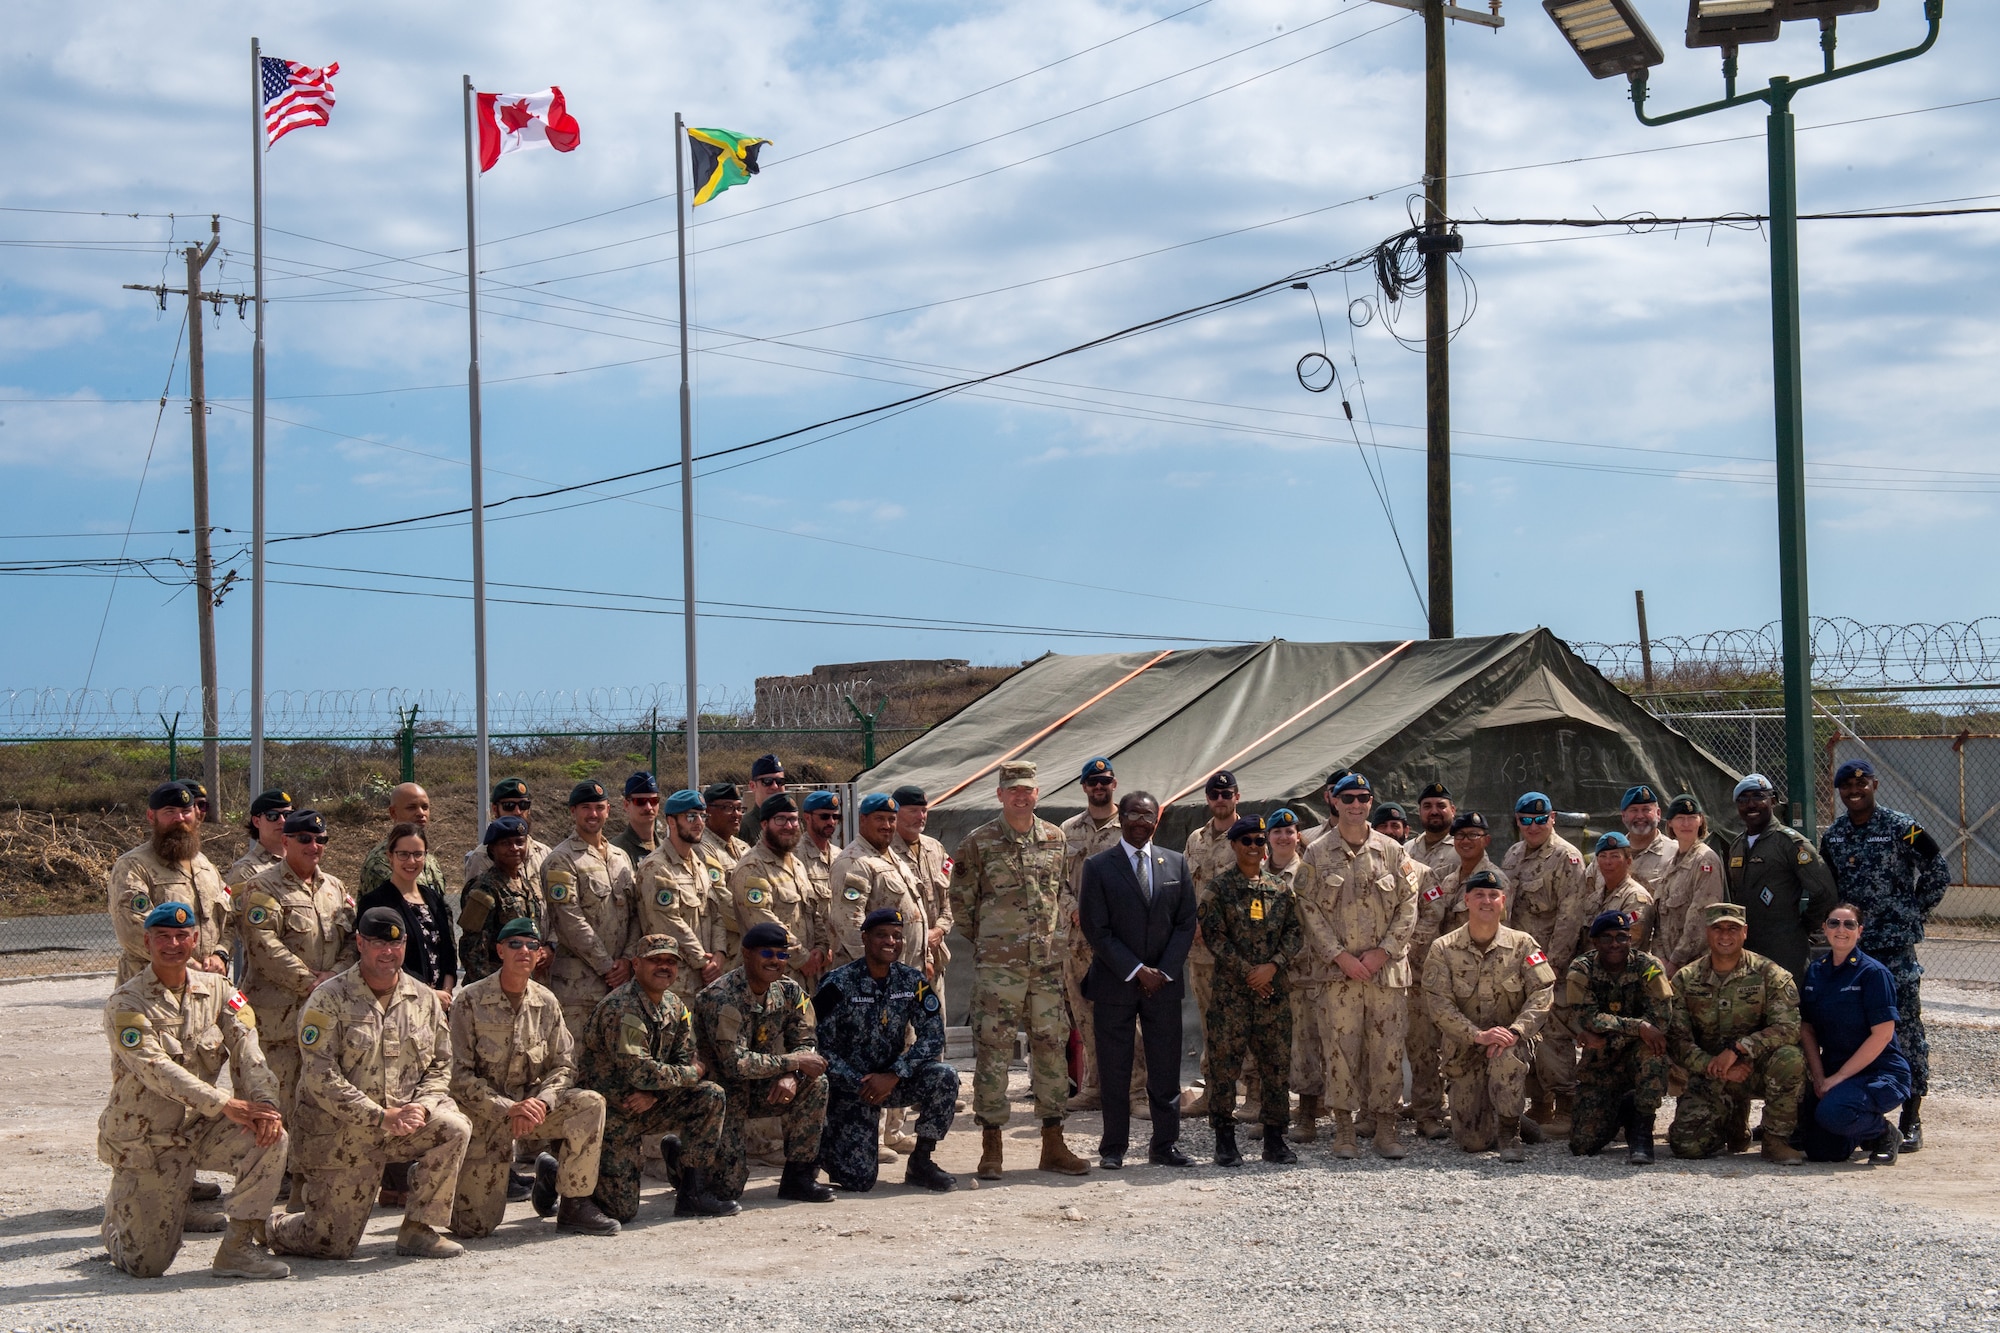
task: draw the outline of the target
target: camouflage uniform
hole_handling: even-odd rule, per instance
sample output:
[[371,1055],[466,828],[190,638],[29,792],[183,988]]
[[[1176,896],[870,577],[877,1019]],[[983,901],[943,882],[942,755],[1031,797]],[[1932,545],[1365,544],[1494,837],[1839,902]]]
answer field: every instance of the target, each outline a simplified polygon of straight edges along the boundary
[[[1208,898],[1199,909],[1199,923],[1214,960],[1212,991],[1205,1017],[1206,1034],[1205,1075],[1210,1093],[1208,1112],[1212,1124],[1225,1125],[1233,1120],[1237,1081],[1246,1055],[1254,1053],[1261,1075],[1261,1123],[1282,1130],[1290,1124],[1289,1094],[1292,1030],[1289,969],[1305,948],[1298,904],[1281,878],[1264,872],[1251,881],[1234,865],[1210,881]],[[1246,982],[1249,971],[1268,962],[1277,964],[1269,999],[1257,997]]]
[[497,942],[499,930],[512,920],[524,918],[534,922],[538,939],[550,941],[549,912],[537,874],[526,871],[510,879],[495,867],[487,867],[463,889],[459,919],[461,933],[458,945],[460,986],[498,971]]
[[[481,845],[466,853],[463,860],[463,885],[468,887],[481,875],[493,869],[494,865],[485,846]],[[523,873],[538,883],[541,865],[551,851],[548,845],[530,836],[528,843],[528,854],[523,866]]]
[[1795,830],[1774,820],[1753,846],[1742,833],[1730,845],[1727,861],[1728,900],[1743,907],[1748,925],[1746,952],[1758,952],[1796,977],[1802,975],[1824,918],[1841,899],[1833,874],[1810,842]]
[[684,857],[668,837],[637,869],[637,935],[666,934],[677,940],[682,961],[673,992],[688,1003],[703,989],[702,972],[711,954],[721,959],[724,970],[741,960],[735,947],[734,913],[730,906],[724,868],[698,844]]
[[1299,1097],[1323,1097],[1332,1046],[1331,1033],[1324,1031],[1328,988],[1339,971],[1326,947],[1329,941],[1325,931],[1312,928],[1323,922],[1330,907],[1322,876],[1301,854],[1281,869],[1267,859],[1264,872],[1278,878],[1290,890],[1301,925],[1303,948],[1285,971],[1292,1018],[1288,1086]]
[[1911,1068],[1911,1096],[1927,1095],[1929,1048],[1922,1017],[1920,983],[1923,973],[1915,948],[1924,938],[1927,919],[1938,907],[1950,884],[1950,868],[1934,839],[1909,815],[1878,806],[1871,820],[1857,829],[1845,812],[1822,834],[1821,854],[1834,875],[1843,900],[1863,909],[1862,951],[1888,968],[1896,983],[1897,1041]]
[[[1673,1026],[1668,1038],[1672,1058],[1688,1075],[1687,1089],[1678,1099],[1668,1141],[1677,1158],[1711,1157],[1729,1145],[1732,1125],[1746,1122],[1751,1098],[1764,1098],[1763,1128],[1767,1137],[1788,1138],[1797,1127],[1799,1103],[1807,1069],[1799,1043],[1800,1023],[1798,992],[1792,975],[1778,964],[1746,949],[1734,970],[1718,976],[1707,955],[1684,967],[1673,979]],[[1750,1078],[1742,1084],[1711,1079],[1703,1072],[1709,1061],[1731,1046],[1753,1066]]]
[[[671,1132],[680,1138],[682,1165],[704,1171],[713,1169],[725,1115],[726,1097],[721,1085],[704,1079],[695,1067],[696,1045],[691,1015],[678,995],[668,992],[654,1005],[635,978],[611,992],[594,1010],[582,1038],[578,1081],[606,1099],[606,1118],[594,1200],[600,1209],[622,1223],[631,1221],[639,1211],[642,1177],[642,1139]],[[625,1097],[637,1091],[654,1094],[652,1107],[637,1113],[624,1110]]]
[[860,835],[841,852],[828,878],[835,896],[828,916],[832,947],[830,966],[837,967],[862,958],[866,952],[860,926],[868,913],[879,908],[896,908],[903,912],[905,940],[902,961],[921,970],[926,954],[924,909],[920,889],[910,862],[892,851],[896,839],[892,832],[890,849],[879,850]]
[[[1432,874],[1419,882],[1417,923],[1412,931],[1408,956],[1412,971],[1405,1050],[1411,1069],[1410,1112],[1418,1121],[1444,1119],[1444,1088],[1440,1034],[1422,997],[1422,969],[1432,941],[1464,924],[1467,918],[1462,886],[1461,864],[1454,850],[1449,866],[1440,871],[1430,862],[1412,853]],[[1471,873],[1485,871],[1496,875],[1505,891],[1509,882],[1489,856],[1483,856]],[[1406,846],[1406,853],[1421,840],[1415,839]]]
[[284,860],[283,855],[266,850],[260,842],[253,841],[245,854],[234,861],[223,874],[223,881],[233,900],[237,890],[250,879]]
[[[1123,836],[1116,815],[1099,824],[1087,810],[1060,824],[1066,845],[1064,885],[1053,943],[1064,964],[1064,985],[1072,1027],[1079,1033],[1082,1044],[1080,1095],[1087,1096],[1100,1091],[1095,1044],[1093,1005],[1082,995],[1081,986],[1094,954],[1078,923],[1078,914],[1083,863],[1091,856],[1117,845]],[[1136,1044],[1133,1089],[1142,1092],[1144,1079],[1143,1043]]]
[[[818,1159],[833,1184],[845,1190],[871,1190],[878,1179],[877,1143],[881,1108],[861,1100],[862,1080],[872,1073],[894,1073],[900,1079],[884,1106],[917,1108],[916,1137],[934,1140],[945,1138],[954,1118],[960,1080],[957,1070],[943,1060],[945,1033],[941,998],[917,969],[901,962],[891,963],[887,977],[876,980],[865,959],[832,970],[815,994],[813,1004],[820,1052],[827,1060],[828,1103]],[[906,1033],[913,1030],[916,1040],[906,1046]]]
[[550,920],[555,957],[551,965],[549,987],[559,1000],[571,1037],[582,1031],[597,1003],[611,989],[605,978],[639,938],[635,931],[636,880],[632,863],[622,850],[607,843],[601,851],[575,835],[554,847],[541,868],[540,883]]
[[[1473,940],[1468,925],[1443,935],[1431,945],[1423,970],[1424,1000],[1441,1035],[1453,1139],[1462,1149],[1479,1152],[1495,1145],[1499,1120],[1519,1120],[1524,1108],[1527,1075],[1533,1061],[1535,1041],[1551,1011],[1556,973],[1540,946],[1528,933],[1501,926],[1493,940],[1483,945]],[[1510,1027],[1520,1040],[1490,1057],[1474,1039],[1485,1030],[1500,1026]]]
[[[368,850],[356,875],[357,887],[356,898],[363,898],[392,879],[388,843],[386,838]],[[451,891],[441,866],[436,857],[427,851],[417,883],[421,886],[432,888],[442,897],[449,899]]]
[[1655,892],[1677,857],[1678,849],[1675,839],[1666,831],[1663,823],[1650,842],[1642,849],[1635,838],[1628,838],[1632,855],[1631,876]]
[[290,1126],[300,1078],[301,1052],[297,1037],[300,1006],[318,985],[317,974],[334,972],[353,963],[358,955],[352,938],[356,907],[338,879],[321,871],[306,885],[281,860],[236,890],[234,905],[235,921],[245,952],[244,992],[263,1023],[262,1053],[280,1088],[280,1108]]
[[721,867],[726,876],[750,850],[750,845],[740,837],[732,835],[726,841],[704,826],[700,845]]
[[[437,993],[399,970],[390,994],[377,998],[356,966],[314,990],[299,1021],[299,1040],[304,1059],[293,1129],[295,1147],[291,1161],[304,1211],[274,1218],[269,1227],[273,1250],[322,1258],[351,1258],[369,1220],[386,1163],[412,1161],[405,1219],[440,1231],[451,1224],[454,1191],[473,1128],[448,1095],[453,1062],[444,1009]],[[386,1112],[415,1102],[429,1113],[425,1123],[407,1135],[392,1135],[382,1126]]]
[[[1206,901],[1212,879],[1235,864],[1234,852],[1227,838],[1227,825],[1218,830],[1211,821],[1200,826],[1189,835],[1183,850],[1196,898],[1197,914]],[[1197,1002],[1198,1011],[1205,1016],[1209,1006],[1214,957],[1198,933],[1188,958],[1189,981]]]
[[187,865],[168,863],[153,851],[150,840],[118,857],[108,878],[108,901],[111,924],[121,950],[116,981],[121,986],[151,964],[144,937],[144,916],[163,902],[180,902],[193,908],[199,936],[189,965],[211,958],[231,959],[230,893],[211,862],[200,852]]
[[[1541,945],[1558,977],[1565,971],[1582,938],[1594,905],[1581,854],[1561,836],[1555,834],[1539,849],[1530,849],[1524,839],[1509,847],[1503,859],[1503,871],[1509,884],[1507,925],[1530,935]],[[1551,1014],[1537,1043],[1533,1075],[1541,1093],[1550,1097],[1574,1094],[1576,1045],[1573,1036],[1561,1014]]]
[[1588,1156],[1601,1150],[1624,1127],[1627,1108],[1620,1105],[1629,1099],[1631,1112],[1648,1119],[1656,1114],[1666,1090],[1671,1061],[1666,1054],[1654,1056],[1637,1034],[1642,1024],[1651,1023],[1664,1037],[1672,1028],[1672,987],[1658,958],[1634,947],[1621,971],[1609,971],[1593,949],[1575,958],[1568,969],[1563,1006],[1573,1030],[1606,1038],[1603,1049],[1583,1048],[1578,1067],[1578,1094],[1569,1141],[1571,1153]]
[[[948,935],[956,924],[951,912],[949,886],[952,861],[939,841],[927,834],[920,834],[916,845],[909,844],[899,835],[892,837],[891,851],[906,863],[916,883],[927,931],[942,928]],[[941,981],[946,972],[950,955],[942,939],[934,950],[927,943],[924,961],[911,964],[926,971],[927,978]],[[942,989],[935,991],[941,1005],[944,999]]]
[[1426,866],[1432,871],[1434,880],[1440,882],[1460,864],[1454,839],[1448,835],[1433,843],[1429,842],[1427,832],[1418,832],[1403,843],[1403,850],[1412,860]]
[[958,846],[951,878],[952,909],[972,947],[975,970],[972,1018],[976,1047],[974,1111],[982,1126],[998,1129],[1008,1120],[1007,1080],[1017,1031],[1024,1026],[1029,1034],[1031,1083],[1036,1116],[1045,1126],[1064,1117],[1067,1098],[1066,1047],[1069,1027],[1063,990],[1063,958],[1053,942],[1064,881],[1065,839],[1059,827],[1035,816],[1027,833],[1017,833],[1000,817],[974,830]]
[[[1656,897],[1634,871],[1615,889],[1609,888],[1593,859],[1587,880],[1591,896],[1596,905],[1592,917],[1603,912],[1616,911],[1631,915],[1635,923],[1630,930],[1632,947],[1636,950],[1644,948],[1655,940]],[[1587,934],[1578,946],[1578,953],[1589,948]]]
[[790,961],[790,973],[804,984],[807,978],[805,965],[812,950],[829,947],[829,926],[804,862],[791,852],[781,856],[760,840],[727,876],[738,934],[763,921],[774,922],[786,929],[797,948]]
[[[156,1277],[168,1268],[180,1247],[190,1190],[197,1168],[227,1172],[237,1178],[224,1207],[232,1220],[263,1221],[271,1210],[283,1178],[289,1142],[283,1135],[269,1147],[257,1147],[253,1133],[221,1115],[231,1096],[278,1106],[280,1091],[259,1050],[254,1012],[223,976],[190,970],[179,994],[162,985],[149,966],[116,988],[103,1007],[104,1023],[114,1060],[110,1099],[98,1122],[98,1158],[113,1170],[100,1234],[115,1266],[136,1277]],[[232,1093],[215,1086],[227,1059]]]
[[575,1087],[574,1047],[562,1004],[553,992],[530,979],[517,1007],[496,973],[456,991],[450,1009],[451,1095],[471,1123],[472,1133],[457,1177],[451,1222],[453,1232],[465,1237],[489,1235],[503,1221],[515,1140],[507,1112],[514,1102],[535,1098],[543,1102],[548,1114],[534,1132],[535,1141],[559,1143],[557,1193],[566,1198],[590,1197],[596,1190],[606,1105],[600,1093]]
[[1688,850],[1679,852],[1657,881],[1645,881],[1655,894],[1655,924],[1652,950],[1671,973],[1706,953],[1706,925],[1701,908],[1727,897],[1721,859],[1707,843],[1697,840]]
[[777,1079],[797,1072],[800,1052],[815,1050],[815,1013],[802,984],[787,975],[773,982],[761,998],[753,993],[744,970],[738,968],[699,992],[693,1010],[698,1050],[727,1095],[727,1106],[715,1160],[710,1194],[723,1201],[740,1199],[749,1173],[744,1133],[747,1120],[775,1115],[782,1123],[787,1163],[817,1163],[827,1109],[828,1083],[824,1074],[810,1080],[800,1077],[793,1101],[779,1109],[767,1100]]
[[1335,966],[1322,1001],[1322,1031],[1329,1044],[1325,1097],[1330,1111],[1364,1110],[1392,1124],[1400,1094],[1408,995],[1412,974],[1407,952],[1417,913],[1417,866],[1396,841],[1372,828],[1361,845],[1351,847],[1337,831],[1315,843],[1305,856],[1324,882],[1319,901],[1305,910],[1321,950],[1330,961],[1344,951],[1356,958],[1377,947],[1387,954],[1387,962],[1370,980],[1357,982]]

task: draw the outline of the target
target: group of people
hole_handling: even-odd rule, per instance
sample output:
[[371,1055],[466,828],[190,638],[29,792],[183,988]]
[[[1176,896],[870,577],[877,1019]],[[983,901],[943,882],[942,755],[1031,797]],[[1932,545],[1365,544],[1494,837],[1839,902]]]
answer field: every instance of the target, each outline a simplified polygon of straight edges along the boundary
[[[1876,807],[1873,769],[1850,763],[1836,777],[1846,811],[1816,849],[1773,817],[1771,784],[1753,774],[1735,792],[1743,833],[1718,857],[1696,801],[1634,786],[1589,860],[1555,832],[1550,799],[1527,792],[1512,813],[1518,841],[1494,864],[1487,821],[1434,783],[1419,794],[1415,827],[1359,773],[1331,774],[1319,828],[1289,809],[1247,816],[1230,772],[1207,780],[1208,818],[1176,853],[1155,846],[1159,802],[1118,786],[1108,758],[1084,765],[1085,810],[1059,827],[1039,817],[1036,765],[998,764],[998,814],[949,853],[925,831],[929,801],[916,787],[863,796],[846,846],[835,792],[789,795],[782,763],[768,754],[752,765],[752,821],[734,784],[663,794],[648,772],[624,783],[624,830],[609,835],[610,794],[588,779],[569,792],[570,834],[553,847],[536,838],[528,784],[510,777],[491,792],[491,821],[461,867],[458,911],[429,838],[429,796],[412,783],[391,792],[389,834],[364,857],[355,894],[321,867],[329,826],[278,790],[254,798],[246,854],[220,874],[199,849],[207,795],[194,783],[164,783],[148,799],[149,839],[113,867],[108,899],[124,957],[104,1015],[115,1071],[98,1145],[114,1174],[102,1234],[116,1264],[140,1277],[164,1272],[188,1229],[227,1230],[213,1269],[237,1277],[284,1277],[282,1255],[351,1256],[376,1202],[404,1205],[398,1253],[443,1258],[496,1228],[513,1197],[568,1231],[606,1235],[637,1215],[646,1146],[657,1140],[679,1216],[735,1213],[753,1155],[783,1162],[778,1196],[812,1203],[875,1186],[880,1163],[906,1156],[905,1183],[944,1192],[957,1184],[931,1156],[965,1102],[944,1052],[946,935],[970,943],[980,1178],[1003,1176],[1009,1068],[1025,1029],[1042,1171],[1088,1173],[1063,1134],[1069,1112],[1101,1109],[1100,1167],[1124,1166],[1136,1092],[1151,1123],[1148,1161],[1179,1167],[1181,1003],[1191,985],[1203,1018],[1206,1085],[1189,1107],[1214,1125],[1217,1163],[1235,1165],[1238,1081],[1268,1161],[1289,1162],[1330,1114],[1334,1157],[1405,1156],[1397,1124],[1518,1162],[1525,1142],[1568,1134],[1573,1152],[1595,1154],[1624,1132],[1631,1162],[1652,1160],[1655,1113],[1671,1084],[1679,1096],[1668,1142],[1682,1157],[1748,1149],[1750,1101],[1763,1099],[1763,1154],[1780,1162],[1915,1150],[1927,1071],[1914,947],[1946,884],[1939,849],[1909,817]],[[222,1196],[198,1168],[236,1176],[220,1214],[197,1206]],[[1071,1030],[1084,1036],[1080,1079],[1067,1066]]]

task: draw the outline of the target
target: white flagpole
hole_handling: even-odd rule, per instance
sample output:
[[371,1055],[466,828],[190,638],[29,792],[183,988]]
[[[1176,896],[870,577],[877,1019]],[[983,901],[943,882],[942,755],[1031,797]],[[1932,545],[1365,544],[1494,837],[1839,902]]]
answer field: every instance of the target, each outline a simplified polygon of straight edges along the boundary
[[260,39],[251,38],[251,100],[253,143],[254,322],[252,399],[253,489],[250,763],[249,789],[252,797],[265,790],[264,757],[265,682],[264,677],[265,554],[266,527],[265,512],[265,365],[263,269],[263,158],[266,147],[263,105]]
[[689,378],[689,342],[687,309],[685,169],[683,163],[686,135],[681,113],[675,117],[680,345],[680,432],[682,484],[686,714],[685,733],[688,787],[699,790],[699,711],[697,685],[694,479],[691,434],[691,396]]
[[475,828],[484,828],[490,787],[483,526],[483,464],[482,459],[475,195],[477,172],[475,160],[474,90],[469,76],[463,76],[465,144],[467,265],[470,354],[468,373],[470,444],[473,603],[475,663],[476,763]]

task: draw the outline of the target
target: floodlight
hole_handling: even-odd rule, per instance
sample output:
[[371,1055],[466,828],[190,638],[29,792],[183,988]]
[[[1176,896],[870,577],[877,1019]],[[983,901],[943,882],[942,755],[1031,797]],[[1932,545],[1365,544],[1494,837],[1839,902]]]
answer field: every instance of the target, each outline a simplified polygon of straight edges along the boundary
[[1629,0],[1544,0],[1544,8],[1593,76],[1599,79],[1638,72],[1664,62],[1663,50]]
[[1874,12],[1879,8],[1879,0],[1777,0],[1776,9],[1780,21],[1811,20],[1833,18],[1857,13]]
[[1706,47],[1734,47],[1744,44],[1774,41],[1779,36],[1780,21],[1777,9],[1778,0],[1689,0],[1689,13],[1685,44],[1691,49]]

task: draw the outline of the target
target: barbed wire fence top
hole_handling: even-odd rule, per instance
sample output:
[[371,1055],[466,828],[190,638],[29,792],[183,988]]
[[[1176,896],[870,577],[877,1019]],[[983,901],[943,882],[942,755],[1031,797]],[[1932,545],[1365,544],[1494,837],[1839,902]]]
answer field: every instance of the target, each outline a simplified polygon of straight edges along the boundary
[[[1839,617],[1813,619],[1810,648],[1814,684],[1834,686],[1964,685],[2000,682],[2000,616],[1937,624],[1873,625]],[[1777,621],[1756,629],[1721,630],[1693,636],[1667,636],[1623,643],[1572,641],[1571,648],[1607,676],[1626,683],[1642,679],[1645,650],[1649,647],[1655,677],[1720,666],[1757,674],[1780,672],[1782,660],[1782,630]]]

